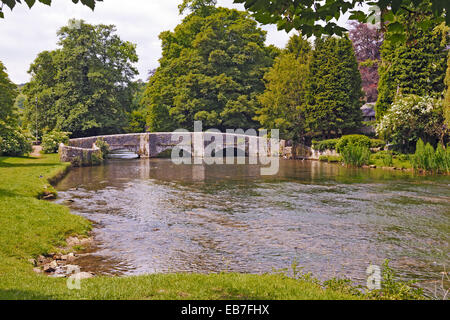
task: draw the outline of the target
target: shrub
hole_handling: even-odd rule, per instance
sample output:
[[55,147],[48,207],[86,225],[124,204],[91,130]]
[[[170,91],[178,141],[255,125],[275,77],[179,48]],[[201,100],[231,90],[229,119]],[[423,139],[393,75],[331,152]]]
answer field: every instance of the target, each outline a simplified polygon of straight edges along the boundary
[[419,139],[416,145],[416,150],[415,154],[411,157],[411,161],[414,169],[419,170],[429,171],[439,173],[450,173],[450,145],[446,149],[441,145],[439,144],[435,151],[429,142],[425,145],[423,141]]
[[110,148],[108,143],[102,138],[98,138],[95,143],[96,146],[100,149],[102,156],[103,159],[105,159],[110,152]]
[[345,145],[341,151],[342,161],[347,165],[360,166],[369,164],[370,158],[370,150],[367,146],[350,143],[350,144]]
[[93,152],[91,155],[91,162],[94,166],[102,164],[102,163],[104,159],[103,154],[100,152]]
[[314,141],[313,146],[314,149],[323,152],[321,151],[330,150],[334,150],[336,149],[336,145],[339,140],[340,139],[327,139],[329,140],[318,141]]
[[353,135],[346,135],[341,137],[338,141],[336,145],[336,148],[337,152],[341,153],[347,145],[352,144],[355,146],[358,146],[366,148],[370,148],[371,146],[371,139],[364,135],[355,134]]
[[370,147],[373,148],[378,148],[383,149],[385,147],[386,143],[384,140],[378,139],[371,139],[370,142]]
[[41,144],[43,152],[48,154],[49,153],[57,153],[59,148],[59,145],[62,143],[67,144],[69,141],[69,137],[70,133],[68,132],[52,131],[48,133],[43,135],[42,140],[42,144]]
[[17,130],[5,130],[0,138],[0,155],[13,156],[20,156],[25,154],[29,154],[32,150],[31,142],[27,138],[24,134]]
[[319,161],[332,163],[339,162],[341,161],[341,157],[337,156],[327,155],[323,155],[319,157]]
[[392,167],[393,165],[393,157],[391,153],[389,152],[388,152],[384,154],[382,160],[384,166],[388,167]]

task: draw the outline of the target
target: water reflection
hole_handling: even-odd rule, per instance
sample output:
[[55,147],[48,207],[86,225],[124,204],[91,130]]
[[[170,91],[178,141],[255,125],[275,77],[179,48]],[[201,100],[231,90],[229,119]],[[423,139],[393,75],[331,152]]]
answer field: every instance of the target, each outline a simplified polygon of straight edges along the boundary
[[450,192],[448,177],[416,177],[409,172],[346,168],[339,165],[304,161],[281,161],[278,176],[260,177],[260,167],[256,165],[214,166],[190,165],[175,165],[168,160],[109,161],[106,166],[74,169],[58,186],[61,202],[72,198],[71,210],[99,223],[95,236],[100,245],[95,254],[96,258],[111,259],[110,269],[102,267],[103,273],[135,274],[178,271],[219,272],[224,270],[257,273],[287,267],[295,259],[307,270],[324,279],[336,276],[347,276],[364,283],[366,266],[370,263],[380,264],[388,257],[405,277],[423,280],[422,285],[431,286],[429,279],[439,279],[444,264],[449,266]]

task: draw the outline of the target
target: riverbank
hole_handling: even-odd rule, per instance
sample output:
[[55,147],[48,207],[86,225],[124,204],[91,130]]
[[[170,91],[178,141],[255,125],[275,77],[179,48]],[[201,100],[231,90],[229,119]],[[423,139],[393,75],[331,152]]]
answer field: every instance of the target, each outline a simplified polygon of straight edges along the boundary
[[0,176],[2,180],[0,193],[0,299],[357,299],[361,297],[340,290],[324,289],[318,284],[305,280],[296,280],[283,275],[270,274],[260,275],[228,273],[212,274],[159,274],[131,277],[97,277],[81,281],[81,290],[68,290],[67,279],[51,277],[33,272],[33,265],[30,260],[55,251],[57,247],[67,246],[66,239],[72,236],[88,236],[92,224],[82,217],[71,214],[66,207],[38,199],[44,196],[56,193],[49,181],[62,174],[68,169],[68,164],[60,163],[57,155],[44,155],[40,158],[23,158],[0,157]]

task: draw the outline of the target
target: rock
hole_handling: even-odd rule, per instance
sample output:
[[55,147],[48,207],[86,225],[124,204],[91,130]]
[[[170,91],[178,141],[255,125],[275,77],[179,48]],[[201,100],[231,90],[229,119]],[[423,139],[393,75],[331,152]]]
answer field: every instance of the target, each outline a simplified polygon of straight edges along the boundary
[[68,237],[66,241],[68,246],[71,247],[76,246],[80,244],[80,240],[78,238],[74,237]]
[[56,260],[63,260],[61,259],[62,255],[60,254],[55,254],[54,256],[53,254],[53,259]]
[[34,259],[29,259],[28,262],[29,262],[34,266],[36,267],[37,265],[37,261]]
[[49,273],[56,271],[56,270],[58,266],[57,262],[55,261],[53,261],[49,263],[44,265],[43,268],[44,272]]
[[41,255],[37,258],[38,263],[40,264],[44,264],[50,261],[49,260],[49,259]]
[[375,165],[370,165],[370,168],[374,168],[373,169],[378,167]]
[[74,253],[69,253],[66,257],[66,261],[69,262],[71,262],[75,260],[76,259],[76,255],[75,257]]

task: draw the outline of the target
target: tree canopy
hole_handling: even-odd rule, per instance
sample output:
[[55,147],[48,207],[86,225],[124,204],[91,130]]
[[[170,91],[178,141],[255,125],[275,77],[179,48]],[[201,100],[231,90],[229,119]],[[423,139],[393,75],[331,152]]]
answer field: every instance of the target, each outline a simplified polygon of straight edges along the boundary
[[312,55],[309,72],[307,92],[306,121],[311,135],[320,135],[327,138],[334,136],[351,132],[360,128],[362,119],[362,114],[361,110],[363,93],[361,87],[361,77],[359,71],[352,44],[348,37],[337,38],[335,37],[326,37],[324,38],[317,38],[315,42],[315,49]]
[[202,120],[205,127],[224,128],[245,128],[255,127],[256,123],[253,119],[258,105],[257,96],[264,91],[263,75],[272,64],[274,56],[278,53],[278,49],[265,46],[265,32],[258,27],[256,21],[250,18],[248,13],[230,9],[207,6],[191,12],[173,32],[167,31],[160,34],[163,52],[159,67],[150,79],[143,101],[147,109],[147,123],[151,131],[165,131],[180,128],[192,129],[194,120]]
[[[326,34],[330,35],[334,34],[341,35],[348,30],[336,24],[336,20],[350,12],[349,19],[361,22],[376,21],[379,17],[382,29],[397,33],[396,39],[401,38],[408,29],[407,23],[398,22],[397,18],[403,14],[409,14],[414,20],[427,12],[431,13],[435,18],[450,24],[450,1],[446,0],[356,0],[349,1],[345,0],[329,0],[325,1],[319,0],[234,0],[235,3],[243,3],[246,9],[252,12],[257,21],[264,24],[277,24],[279,30],[284,30],[288,32],[293,29],[301,31],[305,35],[309,36]],[[364,12],[362,5],[371,6],[369,12]]]
[[308,71],[308,64],[312,48],[309,42],[298,35],[294,35],[290,39],[285,50],[275,61],[274,66],[265,74],[264,79],[266,83],[266,91],[258,97],[262,107],[256,111],[258,116],[256,118],[264,128],[280,129],[280,134],[283,139],[292,140],[296,142],[300,142],[304,136],[305,130],[305,114],[306,94]]
[[41,52],[31,66],[29,72],[32,76],[31,81],[23,89],[28,98],[25,104],[25,120],[30,127],[35,120],[35,98],[38,102],[38,121],[41,132],[55,130],[72,132],[74,136],[78,136],[113,133],[120,132],[127,123],[127,112],[130,112],[135,84],[131,81],[138,72],[132,64],[138,61],[135,45],[129,42],[121,40],[115,33],[115,25],[91,25],[78,20],[77,27],[73,27],[75,21],[70,21],[68,26],[62,27],[58,32],[60,48],[53,51],[47,51]]
[[3,131],[13,118],[13,115],[15,99],[18,93],[17,90],[17,86],[11,82],[7,73],[6,72],[6,68],[0,60],[0,132]]
[[[32,8],[36,2],[36,0],[0,0],[1,5],[0,8],[0,18],[4,18],[3,6],[5,5],[9,7],[12,11],[17,4],[22,4],[22,2],[25,2],[29,8]],[[72,2],[76,4],[76,3],[81,2],[82,4],[87,6],[93,10],[94,10],[96,3],[96,2],[100,2],[104,0],[72,0]],[[39,2],[50,6],[52,2],[52,0],[38,0]]]

